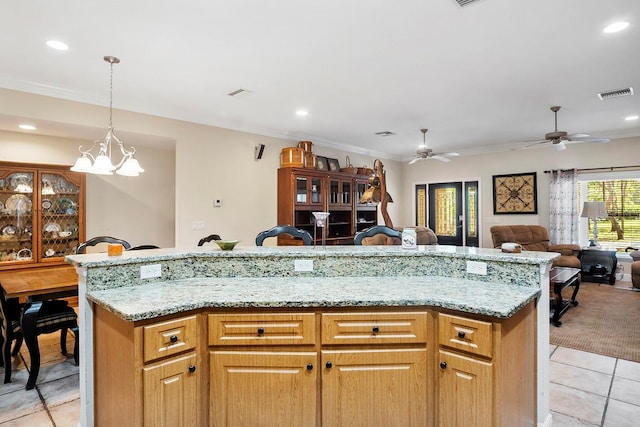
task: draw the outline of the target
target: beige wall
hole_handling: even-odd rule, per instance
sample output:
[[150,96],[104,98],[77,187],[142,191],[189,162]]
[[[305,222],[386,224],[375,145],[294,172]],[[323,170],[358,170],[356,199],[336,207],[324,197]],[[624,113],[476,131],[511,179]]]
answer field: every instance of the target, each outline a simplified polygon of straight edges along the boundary
[[[449,164],[436,161],[421,162],[405,167],[401,197],[403,204],[401,219],[408,223],[413,221],[415,207],[413,199],[413,192],[416,184],[469,180],[478,180],[480,189],[480,219],[481,247],[493,247],[488,228],[495,224],[537,224],[549,227],[549,174],[545,174],[544,170],[559,169],[605,167],[636,165],[640,164],[640,138],[630,138],[612,141],[606,144],[592,143],[569,144],[566,150],[559,152],[546,145],[533,148],[471,156],[455,157]],[[497,174],[536,172],[538,192],[538,215],[493,215],[492,201],[493,197],[492,176]]]
[[[253,245],[256,233],[275,225],[277,217],[277,174],[281,148],[296,145],[293,141],[116,110],[114,116],[115,130],[144,136],[145,145],[137,145],[137,157],[146,170],[140,177],[88,177],[87,235],[109,234],[128,237],[134,244],[153,243],[163,247],[174,246],[183,247],[194,246],[203,235],[216,233],[227,239],[239,239],[246,245]],[[556,152],[550,146],[472,156],[460,156],[447,163],[431,160],[408,165],[404,162],[382,159],[387,173],[388,190],[396,202],[388,206],[395,226],[414,225],[414,185],[423,183],[474,180],[480,181],[481,247],[491,247],[491,239],[488,230],[492,224],[548,224],[549,177],[543,170],[555,169],[621,166],[638,164],[640,157],[640,137],[603,143],[570,144],[566,151]],[[19,116],[104,130],[108,112],[107,108],[1,89],[0,114]],[[0,138],[2,160],[72,164],[76,156],[79,140],[30,135],[26,133],[2,132]],[[537,171],[538,191],[538,215],[492,215],[492,175]],[[355,166],[373,165],[374,157],[316,145],[314,153],[338,159],[343,167],[347,153]],[[265,143],[266,148],[262,160],[254,160],[254,146]],[[223,207],[213,207],[214,198],[223,200]],[[204,222],[204,229],[193,229],[194,223]],[[163,143],[160,147],[153,146],[154,138]],[[166,148],[168,140],[174,148]]]

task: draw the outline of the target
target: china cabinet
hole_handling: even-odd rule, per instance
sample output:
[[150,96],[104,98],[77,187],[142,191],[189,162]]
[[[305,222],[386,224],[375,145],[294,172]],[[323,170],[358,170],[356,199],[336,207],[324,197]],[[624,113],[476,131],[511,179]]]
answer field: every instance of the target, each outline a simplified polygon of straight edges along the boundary
[[85,240],[85,175],[69,171],[69,166],[46,165],[0,162],[0,270],[58,265],[63,264],[65,255],[74,253],[78,243]]
[[[328,171],[313,170],[298,168],[279,168],[278,173],[278,223],[282,225],[291,225],[309,232],[319,243],[322,231],[319,227],[314,228],[314,217],[312,212],[330,212],[326,233],[326,244],[352,244],[355,233],[369,227],[377,224],[377,206],[373,204],[359,204],[360,197],[367,188],[368,176]],[[300,242],[281,235],[278,241],[279,245],[296,244]]]

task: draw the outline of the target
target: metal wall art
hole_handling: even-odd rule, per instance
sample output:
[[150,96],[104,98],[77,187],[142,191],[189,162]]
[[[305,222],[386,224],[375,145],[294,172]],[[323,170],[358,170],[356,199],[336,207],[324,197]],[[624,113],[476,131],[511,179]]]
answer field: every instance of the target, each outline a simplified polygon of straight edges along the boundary
[[500,175],[493,175],[494,214],[537,214],[537,198],[536,171],[531,173]]

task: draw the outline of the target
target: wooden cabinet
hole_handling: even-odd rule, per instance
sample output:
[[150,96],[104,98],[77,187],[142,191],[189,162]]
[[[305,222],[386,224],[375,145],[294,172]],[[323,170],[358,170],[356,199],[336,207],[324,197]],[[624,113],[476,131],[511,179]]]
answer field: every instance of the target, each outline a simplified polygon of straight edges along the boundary
[[[311,313],[266,313],[257,315],[249,314],[209,314],[210,376],[210,426],[316,426],[317,413],[318,357],[314,347],[316,340],[315,314]],[[231,350],[230,345],[241,346]]]
[[205,339],[199,338],[198,331],[205,330],[204,315],[188,315],[139,324],[124,321],[96,305],[94,313],[94,426],[152,426],[156,427],[189,426],[206,426],[206,410],[201,401],[207,395],[205,386],[208,369],[200,353]]
[[80,241],[85,241],[85,175],[69,171],[69,166],[41,165],[0,162],[0,270],[38,267],[64,264],[64,255],[73,254]]
[[[377,206],[373,204],[359,204],[359,197],[366,190],[368,177],[364,176],[337,172],[329,172],[297,168],[279,168],[278,173],[278,223],[282,225],[291,225],[305,230],[314,236],[314,219],[312,212],[321,211],[330,213],[326,237],[327,244],[352,244],[353,238],[356,232],[377,224]],[[283,245],[301,243],[282,235],[278,240],[278,244]],[[315,232],[317,241],[321,240],[322,229],[318,228]]]
[[322,313],[322,349],[321,353],[322,375],[322,426],[364,425],[371,426],[428,426],[428,410],[427,341],[429,320],[426,312],[383,312],[349,313]]
[[506,426],[535,426],[535,341],[534,302],[530,304],[512,317],[501,321],[476,317],[463,317],[453,314],[437,313],[438,353],[436,359],[438,373],[437,384],[438,426],[463,427],[471,425],[479,427]]

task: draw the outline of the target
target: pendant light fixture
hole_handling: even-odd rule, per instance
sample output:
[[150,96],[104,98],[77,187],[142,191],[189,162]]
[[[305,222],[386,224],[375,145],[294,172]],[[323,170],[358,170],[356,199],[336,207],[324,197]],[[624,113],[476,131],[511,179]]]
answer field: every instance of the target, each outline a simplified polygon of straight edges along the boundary
[[[119,175],[130,176],[137,176],[144,171],[134,157],[136,149],[132,146],[127,150],[121,140],[115,135],[112,120],[113,80],[113,65],[120,62],[119,58],[112,56],[106,56],[102,59],[110,64],[110,93],[109,116],[109,127],[106,135],[100,140],[95,142],[89,150],[85,150],[83,146],[78,147],[81,155],[76,161],[74,165],[71,169],[72,171],[89,173],[103,175],[112,175],[115,170]],[[112,141],[117,145],[123,157],[115,166],[112,161]],[[96,146],[97,144],[99,148],[98,156],[94,157],[91,152]]]

